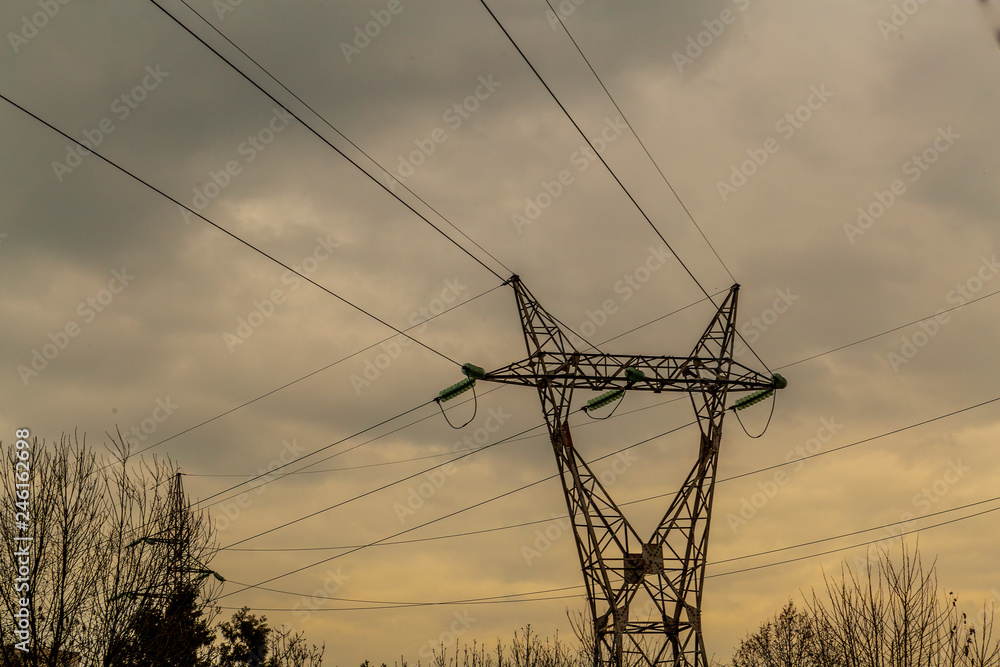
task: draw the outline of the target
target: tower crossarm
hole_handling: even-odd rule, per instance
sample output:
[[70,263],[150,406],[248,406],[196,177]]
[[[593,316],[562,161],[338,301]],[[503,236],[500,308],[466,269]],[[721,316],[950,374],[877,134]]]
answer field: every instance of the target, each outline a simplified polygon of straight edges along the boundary
[[[711,391],[725,386],[728,391],[750,391],[774,388],[773,378],[733,361],[731,366],[722,364],[718,358],[633,355],[618,355],[599,353],[540,352],[528,358],[485,374],[483,381],[539,387],[546,386],[568,387],[598,391],[621,389],[660,392],[678,392]],[[633,369],[642,373],[643,377],[637,380],[626,373],[626,369]]]

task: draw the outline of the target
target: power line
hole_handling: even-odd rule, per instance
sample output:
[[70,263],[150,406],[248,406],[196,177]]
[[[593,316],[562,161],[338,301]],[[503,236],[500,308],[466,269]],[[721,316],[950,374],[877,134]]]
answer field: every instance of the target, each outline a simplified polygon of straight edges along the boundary
[[729,276],[733,283],[738,282],[681,198],[665,175],[661,168],[637,133],[626,115],[618,104],[601,78],[567,27],[561,13],[556,11],[550,0],[545,0],[550,10],[557,18],[565,33],[581,56],[596,79],[659,174],[664,182],[714,254]]
[[[312,471],[305,470],[308,468],[359,448],[366,445],[410,427],[416,424],[438,416],[437,412],[431,414],[387,432],[361,443],[352,446],[346,449],[319,460],[308,464],[296,470],[285,473],[276,477],[272,478],[273,473],[279,469],[298,462],[306,458],[347,440],[357,436],[359,433],[340,440],[310,454],[292,461],[269,472],[261,473],[251,479],[246,480],[241,484],[248,484],[266,477],[262,483],[244,490],[243,493],[246,493],[294,474],[299,474]],[[211,496],[211,498],[215,498],[236,488],[241,485],[235,485]],[[236,496],[229,496],[218,500],[213,503],[204,506],[205,508],[210,507],[235,497]],[[481,395],[485,395],[494,391],[498,391],[502,387],[495,387]],[[450,455],[455,452],[449,452],[442,455]],[[418,407],[423,407],[430,404],[426,403]],[[396,480],[395,484],[403,480]],[[370,428],[376,428],[380,424]],[[542,425],[539,425],[533,428],[538,428]],[[447,465],[447,461],[446,463],[439,465]],[[464,401],[463,404],[470,401]]]
[[[383,606],[314,609],[317,611],[356,611],[374,609],[382,609],[487,603],[490,601],[584,588],[580,585],[486,597],[444,601],[417,601],[399,602],[364,600],[300,593],[233,582],[251,588],[257,588],[266,592],[325,600],[361,603]],[[789,546],[713,562],[712,565],[716,565],[802,547],[908,523],[912,520],[900,521]],[[878,543],[887,539],[882,538],[805,556],[724,573],[708,575],[707,578],[726,576],[767,568],[817,557]],[[892,537],[900,537],[963,521],[1000,510],[1000,506],[969,515],[900,533]],[[1000,500],[999,496],[993,498],[933,513],[917,518],[921,520]],[[513,600],[505,600],[509,602],[529,602],[578,597],[577,595]],[[293,611],[296,609],[278,608],[270,608],[263,611]]]
[[460,367],[462,365],[441,352],[430,347],[363,308],[357,305],[322,285],[265,251],[240,237],[233,232],[210,220],[201,214],[127,169],[119,165],[92,148],[85,147],[82,143],[1,93],[0,98],[60,135],[92,153],[101,160],[179,206],[240,243],[349,306],[442,358]]
[[[780,370],[806,362],[847,348],[861,343],[866,342],[920,322],[936,317],[944,313],[950,312],[1000,293],[1000,290],[978,297],[960,305],[941,311],[929,316],[912,321],[906,324],[900,325],[877,334],[869,336],[853,342],[819,353],[785,364],[776,367],[776,370]],[[609,342],[615,340],[670,316],[678,313],[699,303],[705,300],[704,298],[659,317],[639,326],[617,335],[602,342],[598,345],[604,345]],[[643,410],[667,404],[681,399],[672,399],[639,409]],[[434,455],[427,457],[418,457],[410,460],[420,460],[424,458],[428,458],[447,455],[448,453]],[[193,476],[237,476],[242,477],[246,475],[188,475]],[[629,411],[615,417],[631,414],[636,411]],[[754,472],[763,472],[772,468],[767,468]],[[425,417],[417,422],[413,422],[414,424],[431,417]],[[496,389],[490,389],[488,394]],[[396,462],[390,462],[385,465],[387,465]],[[384,464],[374,464],[378,466]],[[324,471],[314,471],[318,473]],[[716,296],[720,293],[718,293],[712,296]],[[291,475],[296,473],[287,473]],[[755,473],[746,473],[750,475]],[[585,426],[590,424],[589,421]]]
[[157,8],[211,52],[228,65],[254,87],[276,104],[286,111],[314,135],[358,169],[372,181],[388,193],[454,245],[502,282],[503,278],[498,273],[435,225],[430,220],[401,198],[386,185],[366,170],[316,130],[293,111],[289,109],[276,98],[241,70],[231,61],[209,44],[192,30],[163,7],[158,0],[150,0]]
[[[454,462],[504,443],[508,439],[502,439],[498,441],[470,451],[453,458],[444,463],[433,466],[362,493],[309,514],[304,515],[280,525],[261,532],[233,543],[220,549],[227,549],[233,546],[247,542],[262,536],[289,526],[368,496],[377,492]],[[521,435],[541,427],[540,424],[515,434]]]
[[[386,342],[391,340],[396,336],[391,336],[350,354],[294,380],[201,422],[133,453],[133,455],[138,455],[217,420],[320,373]],[[478,295],[445,310],[403,330],[403,332],[407,332],[458,308],[467,305],[503,286],[498,285]],[[183,473],[188,476],[200,476],[187,473]],[[234,476],[247,476],[245,475],[230,475]]]
[[542,85],[569,120],[573,126],[595,154],[629,199],[677,260],[691,278],[706,296],[710,298],[707,291],[659,231],[637,201],[607,163],[603,156],[595,149],[592,143],[572,116],[520,47],[494,13],[485,0],[480,0],[482,5]]
[[[383,605],[378,607],[357,607],[348,609],[376,609],[418,607],[445,605],[481,603],[531,595],[539,595],[583,588],[583,585],[574,585],[540,590],[481,597],[440,601],[406,601],[370,600],[321,595],[305,595],[291,591],[251,585],[234,581],[235,584],[256,588],[263,591],[286,595],[341,602],[349,602],[358,604]],[[537,600],[546,599],[559,599],[557,598],[537,598]],[[515,602],[532,600],[513,600]]]
[[[777,562],[721,573],[707,575],[706,578],[711,578],[727,576],[758,570],[831,554],[853,549],[862,546],[867,546],[884,541],[886,537],[881,539],[872,540],[818,553]],[[1000,511],[1000,507],[997,507],[966,516],[908,531],[904,531],[892,537],[900,537],[925,531],[934,528],[959,522],[994,512]]]
[[[480,0],[482,5],[539,81],[610,174],[652,229],[677,260],[685,271],[709,300],[715,305],[710,294],[687,265],[679,256],[634,197],[593,144],[552,89],[541,75],[486,2],[486,0]],[[737,329],[736,334],[766,369],[771,373],[770,369]]]
[[922,322],[938,317],[943,314],[959,309],[976,302],[997,295],[1000,290],[992,292],[947,309],[937,311],[932,315],[927,316],[887,330],[835,348],[799,360],[776,368],[778,370],[786,368],[827,355],[888,334],[913,325]]
[[889,528],[917,520],[921,520],[1000,500],[1000,496],[920,516],[913,519],[903,520],[869,528],[859,530],[831,537],[814,540],[793,545],[717,561],[712,564],[716,565],[771,554],[844,538],[877,530]]
[[398,184],[480,250],[506,270],[509,274],[514,273],[504,263],[483,247],[417,194],[391,172],[383,167],[364,150],[330,123],[326,118],[274,76],[271,72],[250,55],[189,4],[186,0],[180,0],[182,4],[198,17],[228,43],[268,76],[272,80],[325,124]]
[[270,475],[277,471],[290,465],[301,461],[305,459],[358,436],[420,409],[429,405],[435,401],[431,400],[421,404],[380,422],[330,444],[303,456],[283,464],[265,473],[261,473],[249,479],[229,487],[208,497],[190,504],[189,507],[200,505],[218,496]]
[[[262,586],[277,580],[344,556],[354,553],[362,549],[377,545],[386,541],[479,507],[532,487],[557,477],[558,473],[501,494],[434,519],[387,536],[367,544],[296,569],[260,582],[251,587]],[[592,463],[618,454],[627,450],[644,444],[692,425],[697,422],[692,422],[649,438],[596,458],[587,463]],[[250,587],[221,596],[219,599],[242,592]],[[522,432],[522,434],[539,427],[537,426]]]
[[[337,453],[329,457],[315,461],[300,469],[283,474],[274,479],[267,479],[261,484],[246,491],[248,491],[281,479],[290,475],[317,472],[329,472],[327,471],[307,471],[306,469],[347,452],[351,451],[386,436],[404,429],[433,417],[435,415],[428,415],[396,429],[343,451]],[[681,308],[673,311],[632,329],[622,334],[608,339],[600,344],[602,345],[612,340],[614,340],[630,333],[682,311],[699,303],[705,299],[701,299]],[[215,498],[234,489],[262,478],[269,477],[280,468],[276,468],[266,473],[261,473],[251,479],[245,481],[240,484],[232,486],[215,494],[209,498]],[[622,416],[643,410],[674,402],[681,399],[671,399],[658,404],[623,413]],[[423,457],[417,457],[408,460],[410,461],[449,455],[452,452],[442,453],[442,454]],[[280,467],[285,467],[323,450],[318,451],[296,460],[288,463]],[[392,464],[398,462],[387,462],[382,464],[373,464],[369,466],[358,466],[359,468],[366,467],[373,467]],[[243,477],[246,475],[188,475],[191,476],[232,476]],[[484,396],[500,389],[500,386],[489,390],[483,393]],[[224,498],[206,506],[207,507],[223,502],[230,498]],[[326,449],[345,440],[341,440],[322,449]],[[533,428],[539,428],[544,424],[538,424]],[[504,441],[514,441],[510,437]],[[463,404],[469,402],[470,399],[460,403]],[[592,424],[589,421],[586,425]],[[494,290],[490,289],[487,293]],[[513,439],[518,436],[512,436]],[[205,502],[204,500],[199,502]]]
[[[1000,395],[998,397],[969,406],[910,425],[892,430],[884,433],[820,452],[777,464],[733,475],[729,477],[721,478],[716,482],[720,484],[769,471],[786,466],[800,463],[821,456],[871,442],[880,439],[931,423],[938,421],[1000,401]],[[552,518],[532,521],[511,525],[507,525],[455,534],[416,539],[397,542],[392,542],[387,544],[402,544],[453,538],[458,537],[462,537],[504,530],[552,521]],[[346,549],[352,549],[363,548],[367,545],[345,545],[343,546],[336,546],[316,548],[290,548],[260,549],[260,551],[296,551]],[[620,506],[626,506],[675,495],[674,491],[662,494],[659,494],[621,503]],[[654,437],[658,438],[662,436],[679,430],[691,426],[697,422],[691,422],[680,427]],[[542,479],[538,483],[552,479],[555,475]],[[629,447],[634,447],[649,441],[648,439]],[[565,515],[557,518],[561,519],[568,517]],[[625,450],[620,450],[610,455],[617,453]],[[967,506],[965,506],[955,509],[963,509]],[[229,546],[222,549],[228,550]]]
[[[719,480],[721,482],[729,481],[743,477],[757,474],[789,465],[852,447],[908,430],[971,410],[987,405],[1000,400],[1000,396],[986,401],[917,423],[875,436],[821,452],[796,459],[792,461],[787,461],[774,465]],[[673,494],[661,494],[658,496],[653,496],[653,498],[660,497],[664,497]],[[534,426],[534,428],[540,428],[541,424]],[[809,359],[815,358],[821,355],[815,355]],[[261,475],[256,478],[258,479],[264,475]],[[836,349],[843,349],[844,346]],[[221,494],[215,494],[215,497]],[[499,442],[492,444],[500,444]]]

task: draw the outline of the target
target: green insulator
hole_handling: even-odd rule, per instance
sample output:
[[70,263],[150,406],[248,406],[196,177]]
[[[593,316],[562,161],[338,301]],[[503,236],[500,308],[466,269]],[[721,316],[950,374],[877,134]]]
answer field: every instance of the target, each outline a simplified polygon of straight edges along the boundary
[[641,371],[632,367],[625,367],[625,373],[626,379],[629,384],[632,384],[639,381],[645,379],[645,374]]
[[784,377],[779,374],[775,374],[772,376],[773,386],[776,389],[783,389],[787,387],[787,381]]
[[760,390],[737,400],[733,406],[733,410],[742,410],[755,404],[763,400],[775,392],[773,388],[769,389]]
[[586,411],[593,411],[607,405],[624,394],[624,389],[617,389],[608,392],[588,401],[584,408]]
[[462,373],[469,378],[478,380],[484,378],[486,373],[484,369],[471,363],[467,363],[462,366]]
[[475,379],[469,377],[439,392],[439,396],[438,400],[441,402],[448,401],[473,387],[475,383]]

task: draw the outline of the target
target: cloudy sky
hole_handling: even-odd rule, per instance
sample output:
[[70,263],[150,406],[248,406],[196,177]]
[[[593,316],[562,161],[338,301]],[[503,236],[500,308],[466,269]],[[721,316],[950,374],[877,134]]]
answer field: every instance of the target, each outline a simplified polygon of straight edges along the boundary
[[[552,475],[556,470],[531,388],[479,386],[478,414],[461,432],[450,428],[432,403],[436,392],[461,378],[456,361],[495,369],[525,355],[511,289],[500,283],[517,272],[548,310],[607,352],[686,355],[713,313],[700,290],[584,140],[479,2],[170,0],[163,7],[374,177],[374,181],[266,96],[151,2],[9,0],[0,9],[2,94],[179,202],[384,322],[372,318],[181,208],[6,102],[0,102],[0,434],[21,428],[50,440],[78,428],[98,447],[117,426],[139,449],[172,458],[193,500],[207,498],[273,466],[344,440],[300,465],[349,451],[236,498],[230,492],[208,501],[222,547],[427,469],[474,448],[464,459],[221,552],[213,566],[230,580],[220,604],[267,609],[273,621],[325,642],[330,665],[415,659],[458,628],[463,641],[508,639],[530,622],[542,635],[569,634],[566,612],[584,609],[573,540],[559,521],[565,509],[557,481],[547,481],[388,541],[335,559],[345,546],[369,544]],[[610,3],[602,0],[563,1],[564,22],[701,230],[700,233],[542,0],[494,3],[497,16],[615,173],[708,293],[740,283],[739,329],[770,370],[780,369],[790,386],[780,394],[766,435],[751,440],[732,416],[726,422],[720,477],[791,464],[718,484],[704,619],[708,653],[726,661],[741,636],[866,547],[815,555],[888,536],[887,529],[836,538],[863,529],[903,521],[907,531],[1000,506],[998,501],[930,516],[996,497],[998,403],[867,441],[995,398],[1000,53],[988,7],[973,0],[793,2],[792,0]],[[695,430],[684,428],[593,464],[644,533],[663,510],[697,450]],[[920,550],[969,607],[999,595],[996,513],[920,532]],[[574,417],[579,449],[596,458],[687,424],[691,406],[670,397],[630,394],[612,421]],[[388,605],[322,599],[437,602],[551,591],[544,601],[386,608]],[[748,431],[764,429],[769,406],[740,413]],[[457,424],[471,416],[472,403],[448,406]],[[207,22],[275,76],[271,80]],[[402,327],[434,352],[395,336]],[[763,372],[765,366],[747,351],[739,359]],[[423,407],[354,438],[351,436],[416,407]],[[264,585],[280,593],[244,587],[300,570]]]

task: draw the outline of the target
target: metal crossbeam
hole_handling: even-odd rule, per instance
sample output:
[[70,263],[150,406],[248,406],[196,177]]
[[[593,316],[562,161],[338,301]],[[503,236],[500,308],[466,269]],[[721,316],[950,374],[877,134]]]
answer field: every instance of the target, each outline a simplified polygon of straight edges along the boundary
[[[539,394],[575,536],[593,624],[595,666],[629,667],[662,665],[708,667],[702,635],[701,610],[712,505],[727,392],[774,389],[775,380],[732,360],[738,287],[734,285],[689,356],[615,355],[577,350],[556,319],[548,315],[515,274],[509,281],[514,289],[529,357],[486,374],[481,380],[535,387]],[[574,389],[685,392],[690,396],[700,430],[700,445],[695,463],[649,539],[643,541],[574,446],[568,422]],[[652,615],[646,618],[629,617],[638,597],[651,603]],[[626,368],[643,372],[642,379],[627,378]]]

